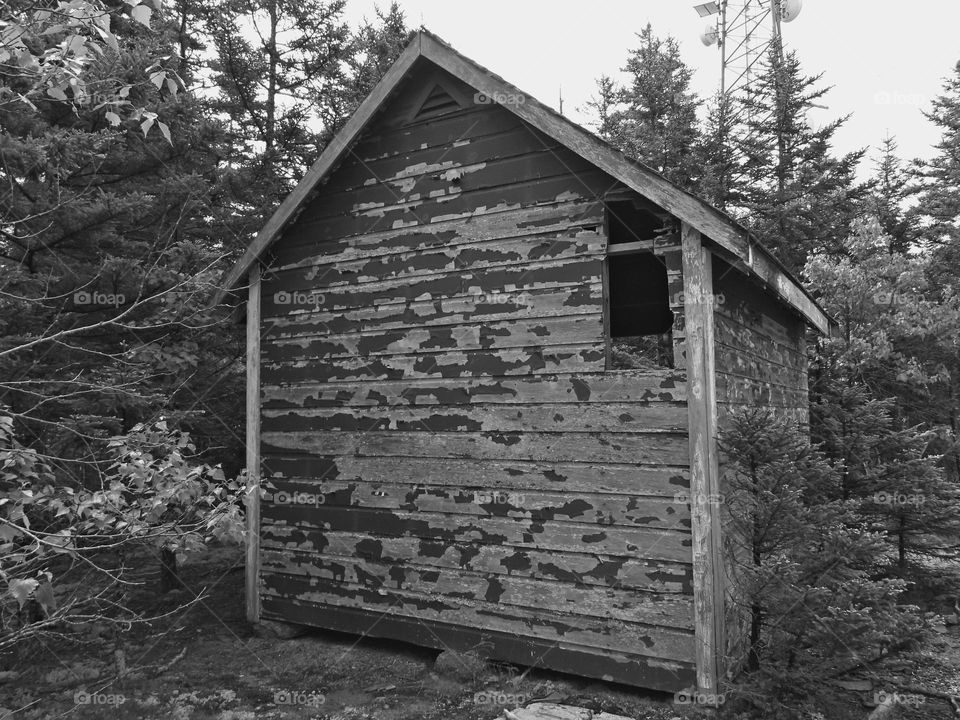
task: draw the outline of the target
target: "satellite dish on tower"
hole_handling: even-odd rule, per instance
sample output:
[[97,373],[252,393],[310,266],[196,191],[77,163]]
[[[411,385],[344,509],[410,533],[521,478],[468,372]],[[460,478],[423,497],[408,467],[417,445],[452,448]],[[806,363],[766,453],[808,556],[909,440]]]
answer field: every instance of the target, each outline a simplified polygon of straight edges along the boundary
[[704,29],[700,36],[702,43],[706,46],[712,46],[717,44],[719,40],[719,32],[715,24],[709,24]]
[[802,9],[802,0],[782,0],[781,5],[781,15],[782,21],[788,23],[794,20],[799,14]]

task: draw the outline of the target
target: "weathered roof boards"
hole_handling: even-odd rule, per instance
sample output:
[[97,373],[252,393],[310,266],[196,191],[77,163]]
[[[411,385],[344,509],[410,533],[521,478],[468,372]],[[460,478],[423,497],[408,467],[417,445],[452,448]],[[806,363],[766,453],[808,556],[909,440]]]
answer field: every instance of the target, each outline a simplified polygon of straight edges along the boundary
[[[828,331],[830,320],[794,279],[735,222],[421,31],[263,229],[227,279],[232,289],[248,285],[248,464],[251,486],[248,615],[454,649],[478,648],[492,657],[662,690],[714,689],[738,643],[739,627],[722,566],[716,427],[735,406],[768,405],[802,418],[807,410],[804,328]],[[653,336],[659,359],[618,367],[619,339],[624,335]]]

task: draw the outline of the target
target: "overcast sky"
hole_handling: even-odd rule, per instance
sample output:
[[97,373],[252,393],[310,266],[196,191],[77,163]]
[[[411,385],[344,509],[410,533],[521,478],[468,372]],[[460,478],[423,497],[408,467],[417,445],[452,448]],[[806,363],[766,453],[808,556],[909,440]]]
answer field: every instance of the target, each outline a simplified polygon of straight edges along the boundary
[[[583,124],[586,120],[581,107],[595,92],[594,80],[602,74],[616,75],[636,41],[635,35],[649,21],[657,34],[677,37],[685,62],[695,70],[694,91],[705,97],[718,90],[720,61],[718,48],[705,48],[698,38],[706,23],[693,11],[694,0],[485,0],[470,3],[459,0],[400,0],[410,27],[425,26],[461,52],[547,104],[557,108],[561,85],[566,115]],[[848,124],[836,134],[836,148],[842,152],[871,145],[870,156],[887,132],[897,137],[904,158],[928,157],[939,136],[935,128],[922,114],[960,58],[960,2],[956,0],[806,0],[799,18],[783,26],[785,45],[797,51],[807,74],[824,73],[823,83],[834,86],[823,102],[830,110],[819,113],[820,122],[852,112]],[[352,23],[373,15],[374,0],[347,0],[347,14]]]

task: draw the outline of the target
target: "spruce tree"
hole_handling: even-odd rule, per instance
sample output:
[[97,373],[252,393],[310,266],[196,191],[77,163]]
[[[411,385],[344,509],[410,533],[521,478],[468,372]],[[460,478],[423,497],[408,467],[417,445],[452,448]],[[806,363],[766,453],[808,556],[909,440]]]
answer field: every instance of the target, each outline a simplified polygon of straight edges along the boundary
[[882,230],[890,240],[889,253],[903,253],[907,251],[916,235],[916,216],[907,212],[906,203],[910,193],[910,177],[897,153],[898,146],[894,137],[887,135],[882,142],[879,156],[876,160],[871,195],[871,209],[876,216]]
[[827,458],[797,426],[778,418],[768,409],[738,411],[729,420],[719,439],[723,460],[722,515],[725,525],[729,601],[739,613],[745,635],[745,676],[740,679],[732,712],[755,697],[749,690],[762,690],[764,717],[770,717],[771,705],[788,708],[806,702],[812,689],[846,663],[875,658],[885,646],[907,641],[921,624],[912,609],[898,604],[906,582],[875,577],[882,564],[882,538],[852,517],[844,503],[835,499],[839,480]]
[[269,208],[289,192],[318,154],[320,127],[324,109],[340,103],[345,81],[344,63],[350,53],[351,34],[342,17],[345,0],[220,0],[208,13],[208,31],[217,54],[212,66],[219,96],[214,109],[230,128],[233,150],[229,163],[239,174],[236,191],[244,190],[250,199],[244,210],[256,214],[264,198],[270,198]]
[[599,96],[588,105],[594,111],[601,136],[629,156],[643,162],[672,181],[691,190],[696,186],[701,170],[697,149],[698,135],[697,110],[701,102],[690,89],[692,70],[683,62],[677,41],[673,37],[658,38],[649,23],[638,36],[639,45],[630,52],[623,70],[629,77],[627,84],[620,87],[604,76],[598,82]]
[[783,56],[771,49],[767,65],[744,95],[740,129],[735,145],[742,159],[731,196],[731,204],[746,216],[750,227],[791,270],[799,271],[810,254],[818,250],[841,256],[852,223],[861,209],[868,187],[855,181],[855,170],[865,151],[857,151],[836,157],[831,146],[834,135],[847,118],[840,118],[820,127],[814,127],[811,111],[829,90],[819,86],[821,76],[804,76],[795,52]]
[[935,147],[937,152],[931,160],[921,163],[918,170],[920,184],[918,188],[918,204],[914,213],[920,222],[922,236],[928,243],[946,248],[954,257],[958,254],[955,249],[960,242],[960,62],[958,62],[951,77],[945,81],[942,93],[932,101],[932,109],[924,115],[941,130],[941,138]]

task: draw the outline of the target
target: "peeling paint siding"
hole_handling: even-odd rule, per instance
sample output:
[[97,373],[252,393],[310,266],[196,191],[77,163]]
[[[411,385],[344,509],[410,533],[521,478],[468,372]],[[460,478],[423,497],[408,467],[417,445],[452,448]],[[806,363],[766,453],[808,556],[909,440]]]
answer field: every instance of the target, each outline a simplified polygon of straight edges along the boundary
[[306,480],[328,482],[364,481],[374,483],[389,483],[401,478],[416,478],[415,485],[435,485],[454,484],[465,487],[522,492],[543,490],[576,493],[589,492],[623,494],[635,493],[650,497],[674,497],[689,492],[689,470],[685,467],[645,466],[625,463],[599,464],[549,462],[481,460],[473,458],[392,458],[388,466],[379,459],[350,456],[338,457],[290,454],[285,456],[272,456],[269,462],[270,479]]
[[[430,122],[410,121],[419,100],[438,78],[426,69],[412,78],[274,247],[263,275],[261,575],[262,616],[446,647],[472,647],[485,640],[494,657],[666,690],[689,687],[694,677],[686,385],[683,369],[606,373],[602,309],[603,195],[618,183],[495,105],[472,105]],[[657,250],[671,258],[671,287],[682,287],[674,244],[663,240]],[[474,91],[460,85],[455,93],[469,99]]]
[[375,537],[411,537],[455,543],[468,542],[503,545],[520,548],[556,551],[558,565],[566,562],[566,554],[587,552],[629,558],[641,558],[674,562],[688,562],[692,551],[689,532],[679,529],[665,530],[643,527],[600,526],[594,523],[553,520],[549,521],[500,517],[496,516],[469,518],[437,514],[362,508],[344,508],[264,503],[262,535],[265,541],[273,538],[275,530],[291,528],[299,533],[299,541],[320,550],[330,542],[327,533],[355,532],[361,529]]
[[773,302],[760,290],[727,265],[718,262],[719,269],[715,271],[715,294],[723,299],[715,306],[717,382],[719,419],[722,426],[725,415],[737,408],[756,407],[772,407],[778,414],[806,423],[808,418],[807,362],[805,344],[805,325],[802,320]]
[[550,551],[473,543],[452,543],[405,537],[372,539],[368,536],[355,533],[327,533],[324,538],[329,542],[322,552],[285,544],[289,539],[301,537],[295,529],[289,528],[284,532],[279,529],[264,547],[265,552],[275,553],[276,560],[300,564],[337,562],[346,567],[355,559],[375,560],[395,566],[469,571],[487,577],[501,576],[553,581],[588,589],[594,586],[609,588],[630,588],[632,592],[670,593],[691,595],[691,566],[681,563],[651,560],[642,560],[585,553],[565,555],[563,567],[557,564],[556,554]]
[[514,404],[619,403],[686,402],[687,394],[683,373],[665,371],[632,371],[625,373],[572,372],[539,376],[503,377],[487,377],[464,379],[448,379],[438,376],[429,380],[417,379],[382,380],[378,382],[286,382],[281,385],[263,384],[262,400],[264,409],[356,406]]
[[[718,298],[715,308],[716,376],[718,423],[722,429],[734,411],[749,408],[772,408],[776,414],[805,424],[809,421],[805,323],[781,306],[725,263],[714,262],[714,291]],[[741,551],[742,545],[732,534],[727,538],[726,577],[731,581],[727,591],[730,598],[726,610],[727,644],[726,651],[730,669],[734,669],[743,661],[749,629],[747,615],[740,610],[746,605],[737,597],[736,580],[740,574],[729,553],[735,548]],[[731,533],[732,529],[726,526],[725,533]]]

